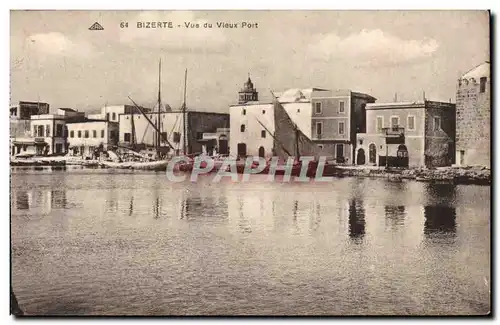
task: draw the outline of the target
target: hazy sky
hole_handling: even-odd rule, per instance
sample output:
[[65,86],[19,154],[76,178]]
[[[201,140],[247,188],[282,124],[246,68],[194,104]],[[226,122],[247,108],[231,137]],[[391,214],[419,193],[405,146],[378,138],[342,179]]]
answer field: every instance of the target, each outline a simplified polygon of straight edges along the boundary
[[[184,69],[188,68],[187,104],[189,109],[223,111],[238,100],[237,94],[249,72],[263,100],[270,98],[269,89],[280,91],[289,88],[308,88],[349,89],[370,94],[380,102],[393,100],[396,91],[400,100],[419,100],[423,91],[430,100],[455,101],[456,81],[459,75],[489,58],[489,18],[486,12],[448,11],[213,11],[141,12],[137,11],[11,11],[11,104],[21,100],[48,101],[52,107],[72,107],[80,110],[100,108],[106,104],[129,104],[128,95],[140,104],[150,106],[156,101],[158,86],[158,59],[162,58],[162,99],[174,108],[179,108],[182,102]],[[136,27],[138,21],[172,21],[174,29],[140,29]],[[239,23],[239,28],[221,29],[216,26],[217,22]],[[89,27],[97,21],[105,28],[101,31],[89,31]],[[258,23],[258,28],[241,28],[241,22]],[[184,22],[199,23],[201,28],[184,28]],[[203,28],[204,23],[213,23],[213,29]],[[128,22],[128,28],[120,29],[120,22]]]

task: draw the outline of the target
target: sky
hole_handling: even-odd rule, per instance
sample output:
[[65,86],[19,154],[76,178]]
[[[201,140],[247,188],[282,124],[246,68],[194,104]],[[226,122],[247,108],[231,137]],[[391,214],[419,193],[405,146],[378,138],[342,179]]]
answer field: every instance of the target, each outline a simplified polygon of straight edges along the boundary
[[[321,11],[11,11],[10,24],[11,105],[23,100],[48,102],[52,108],[69,107],[87,111],[95,111],[106,105],[130,104],[129,96],[140,105],[152,107],[158,98],[158,61],[162,61],[162,101],[177,110],[183,104],[184,70],[188,70],[186,100],[187,109],[206,111],[228,112],[230,106],[238,101],[238,92],[250,74],[261,100],[270,100],[270,89],[277,92],[292,88],[348,89],[373,95],[380,102],[393,101],[396,93],[399,101],[421,100],[424,92],[427,99],[454,102],[458,77],[477,65],[489,59],[489,15],[484,11]],[[137,22],[172,22],[174,28],[137,29]],[[217,28],[217,22],[238,23],[237,28]],[[105,29],[97,31],[88,30],[96,21]],[[199,24],[200,28],[186,28],[185,23]],[[242,28],[242,21],[254,27]],[[212,28],[204,28],[205,23],[212,24]]]

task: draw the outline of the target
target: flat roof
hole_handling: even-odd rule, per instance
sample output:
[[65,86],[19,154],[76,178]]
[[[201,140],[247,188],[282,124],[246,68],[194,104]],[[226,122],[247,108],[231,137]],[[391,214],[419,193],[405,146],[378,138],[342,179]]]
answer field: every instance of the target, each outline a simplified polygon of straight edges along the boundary
[[417,108],[448,108],[455,107],[456,103],[442,102],[425,100],[425,101],[401,102],[397,102],[375,103],[369,103],[365,106],[367,110],[386,109],[394,109]]

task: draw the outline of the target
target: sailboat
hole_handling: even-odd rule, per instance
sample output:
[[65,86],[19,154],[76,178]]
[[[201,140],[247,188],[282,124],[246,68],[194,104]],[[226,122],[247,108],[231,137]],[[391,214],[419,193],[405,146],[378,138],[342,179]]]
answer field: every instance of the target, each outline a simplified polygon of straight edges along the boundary
[[161,123],[160,119],[161,115],[161,108],[162,104],[161,99],[161,59],[159,62],[159,79],[158,98],[157,105],[158,103],[157,117],[156,121],[153,123],[144,110],[129,97],[136,108],[144,117],[154,130],[154,143],[156,151],[156,155],[154,159],[151,158],[136,152],[136,138],[133,113],[131,120],[131,127],[132,131],[131,138],[131,148],[125,148],[136,158],[138,158],[143,161],[134,160],[130,161],[121,161],[115,162],[105,161],[101,162],[101,166],[106,168],[129,169],[146,170],[165,171],[167,167],[169,160],[165,159],[165,150],[161,145],[161,140],[168,144],[169,148],[174,149],[166,137],[164,133],[161,132]]
[[[258,122],[274,140],[273,151],[274,156],[278,157],[280,162],[276,168],[275,175],[283,175],[289,167],[286,166],[282,163],[287,161],[289,157],[296,158],[291,168],[291,176],[299,176],[302,168],[301,156],[311,156],[316,159],[308,164],[307,177],[314,177],[316,173],[317,164],[319,157],[319,149],[298,127],[289,116],[285,109],[276,97],[272,91],[273,100],[275,133],[271,132],[261,121],[257,119]],[[237,165],[237,169],[238,173],[243,173],[245,166],[245,162],[239,161]],[[271,169],[269,161],[267,165],[260,174],[267,174]]]

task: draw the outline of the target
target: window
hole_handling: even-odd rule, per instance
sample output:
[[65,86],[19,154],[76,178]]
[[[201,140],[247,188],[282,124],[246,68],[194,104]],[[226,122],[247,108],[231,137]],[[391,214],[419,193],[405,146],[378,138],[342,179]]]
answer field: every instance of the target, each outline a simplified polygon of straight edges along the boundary
[[243,132],[245,132],[245,126],[243,123],[240,127],[240,131]]
[[72,129],[70,132],[70,138],[74,138],[74,132]]
[[441,118],[437,116],[435,116],[434,119],[434,130],[437,131],[441,129]]
[[82,136],[81,130],[79,130],[78,133],[78,138],[81,138]]
[[246,115],[246,109],[242,109],[242,115]]
[[267,131],[263,130],[261,132],[261,138],[266,138],[266,132]]
[[399,125],[399,117],[395,116],[392,116],[391,119],[391,127],[393,128],[397,128]]
[[264,110],[262,110],[262,114],[265,114],[267,112]]
[[485,77],[481,77],[480,80],[480,93],[484,93],[486,88],[486,84],[487,78]]
[[61,124],[57,124],[56,127],[56,135],[54,136],[58,137],[62,137],[63,135],[63,125]]
[[181,134],[178,132],[174,132],[173,135],[173,140],[175,143],[179,143],[180,142]]
[[44,137],[44,127],[43,125],[39,125],[38,128],[38,136],[40,137]]
[[382,130],[383,126],[383,117],[381,116],[377,116],[376,120],[377,122],[377,131],[380,132]]
[[344,122],[339,122],[339,134],[343,135],[345,131],[344,128],[345,127]]
[[415,117],[413,116],[408,116],[407,126],[409,130],[414,130],[415,128]]
[[196,139],[202,139],[203,137],[203,132],[197,132],[196,137]]
[[315,105],[315,113],[317,114],[321,114],[322,112],[322,107],[321,102],[316,102]]
[[89,130],[85,130],[84,136],[85,138],[89,138]]
[[50,130],[50,125],[46,125],[46,137],[50,137],[50,133],[51,135]]
[[106,113],[106,120],[109,120],[109,113]]
[[167,140],[167,132],[162,132],[161,135],[161,140],[164,141],[165,141],[166,138]]
[[300,109],[297,109],[297,113],[300,113]]
[[339,104],[339,111],[340,113],[344,113],[345,109],[345,103],[344,101],[340,101]]
[[319,136],[323,135],[322,134],[322,122],[317,122],[316,125],[316,134]]
[[124,141],[126,142],[130,142],[131,136],[131,134],[129,133],[124,133]]
[[112,114],[112,120],[115,121],[116,119],[116,114],[114,111]]
[[321,151],[324,147],[324,146],[320,144],[319,146],[318,144],[318,147]]
[[105,134],[105,131],[103,130],[101,130],[101,138],[104,138]]
[[93,130],[93,138],[96,138],[97,136],[97,131],[95,130]]

